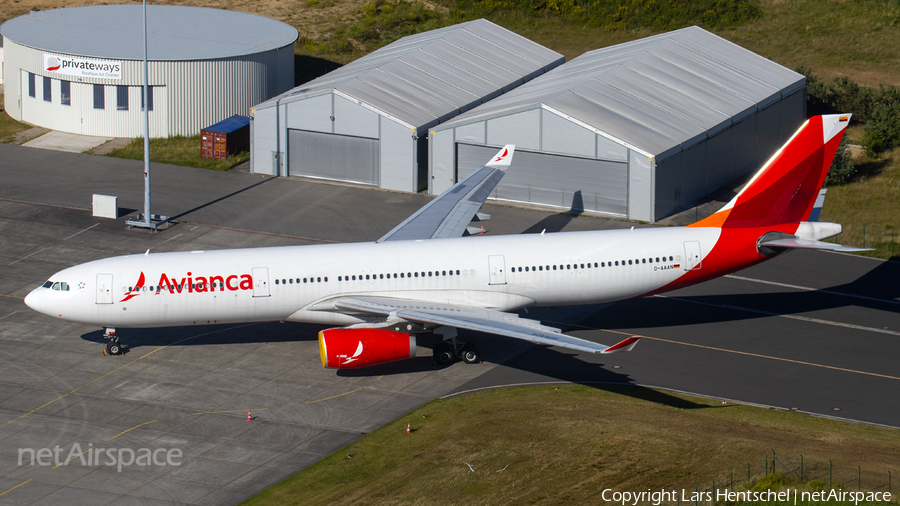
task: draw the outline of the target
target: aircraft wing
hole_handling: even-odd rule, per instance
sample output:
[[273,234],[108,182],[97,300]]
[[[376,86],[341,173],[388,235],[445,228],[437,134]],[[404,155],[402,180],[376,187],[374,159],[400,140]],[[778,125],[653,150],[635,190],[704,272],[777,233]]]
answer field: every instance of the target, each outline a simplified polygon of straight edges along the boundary
[[400,240],[418,240],[438,238],[461,237],[477,212],[503,176],[511,161],[515,149],[515,145],[507,145],[485,165],[451,187],[419,210],[382,237],[377,242]]
[[630,351],[641,337],[630,337],[612,346],[605,345],[562,334],[559,329],[542,325],[537,321],[521,318],[517,315],[489,309],[387,297],[349,296],[330,301],[333,309],[353,313],[376,314],[410,321],[433,324],[517,338],[540,344],[559,346],[579,351],[606,354],[621,351]]

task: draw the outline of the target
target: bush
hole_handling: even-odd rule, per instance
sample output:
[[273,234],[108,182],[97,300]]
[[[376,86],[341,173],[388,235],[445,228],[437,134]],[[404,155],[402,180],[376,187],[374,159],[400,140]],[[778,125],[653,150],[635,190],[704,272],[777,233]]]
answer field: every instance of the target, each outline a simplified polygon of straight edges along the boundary
[[848,183],[856,173],[856,168],[851,154],[847,148],[848,140],[845,134],[840,143],[828,173],[824,182],[825,186],[838,186]]
[[822,114],[853,113],[852,123],[865,125],[862,143],[868,155],[873,157],[884,151],[900,145],[900,87],[882,85],[877,89],[861,86],[847,76],[835,77],[830,84],[813,75],[809,66],[801,65],[796,71],[805,75],[807,80],[807,96],[808,112],[812,115]]
[[882,152],[900,146],[900,102],[896,102],[890,105],[878,105],[875,109],[870,120],[864,125],[864,134],[861,143],[869,156],[875,157]]

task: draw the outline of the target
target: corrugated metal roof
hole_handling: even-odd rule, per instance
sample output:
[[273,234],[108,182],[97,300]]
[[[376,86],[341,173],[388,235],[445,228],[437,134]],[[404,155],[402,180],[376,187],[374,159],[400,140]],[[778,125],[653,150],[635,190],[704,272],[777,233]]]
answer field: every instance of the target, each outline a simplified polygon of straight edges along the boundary
[[307,98],[333,89],[419,128],[435,124],[470,108],[489,97],[518,86],[533,76],[549,70],[563,63],[564,56],[484,19],[480,19],[403,38],[314,80],[259,105],[255,109],[271,107],[278,101],[283,103]]
[[508,93],[435,128],[442,130],[519,111],[545,106],[554,109],[659,157],[678,152],[742,119],[753,112],[805,87],[805,77],[698,27],[691,27],[589,52],[547,73]]
[[[276,49],[293,44],[298,38],[298,31],[285,23],[261,16],[218,9],[165,5],[147,5],[148,40],[148,56],[150,60],[165,61],[198,60],[234,57]],[[34,12],[12,19],[0,25],[3,36],[18,44],[50,52],[90,57],[129,60],[143,60],[143,17],[141,5],[94,5]]]

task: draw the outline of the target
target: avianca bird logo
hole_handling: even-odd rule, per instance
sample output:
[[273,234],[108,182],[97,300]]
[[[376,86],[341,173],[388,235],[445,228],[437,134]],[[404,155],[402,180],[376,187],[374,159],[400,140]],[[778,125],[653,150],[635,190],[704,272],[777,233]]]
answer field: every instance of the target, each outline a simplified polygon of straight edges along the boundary
[[354,361],[356,361],[363,351],[363,345],[361,341],[359,341],[358,347],[353,355],[342,363],[341,365],[346,365]]
[[138,280],[136,284],[126,295],[120,302],[125,302],[137,296],[144,285],[145,281],[145,276],[143,272],[141,272]]
[[492,161],[496,162],[500,161],[508,155],[508,149],[505,149],[501,155],[500,155],[494,160]]
[[52,56],[48,56],[46,60],[46,70],[52,72],[60,69],[61,63],[58,57]]

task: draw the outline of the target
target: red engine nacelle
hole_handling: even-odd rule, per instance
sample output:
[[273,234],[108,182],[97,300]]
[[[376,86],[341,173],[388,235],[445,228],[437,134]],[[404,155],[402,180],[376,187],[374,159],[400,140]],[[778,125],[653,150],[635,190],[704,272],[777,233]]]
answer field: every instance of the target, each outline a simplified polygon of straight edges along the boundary
[[379,329],[350,329],[335,328],[323,330],[319,334],[320,356],[324,367],[340,369],[367,367],[415,357],[416,352],[416,340],[415,335],[395,332]]

